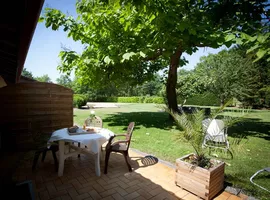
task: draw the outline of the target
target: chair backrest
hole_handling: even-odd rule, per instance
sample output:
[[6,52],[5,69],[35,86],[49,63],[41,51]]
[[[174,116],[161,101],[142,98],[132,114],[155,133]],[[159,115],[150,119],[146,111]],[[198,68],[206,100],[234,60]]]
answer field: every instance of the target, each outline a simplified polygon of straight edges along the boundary
[[126,139],[128,142],[127,146],[128,144],[127,149],[129,149],[129,147],[131,140],[132,135],[135,124],[135,122],[130,122],[128,126],[126,135]]
[[207,134],[211,135],[212,136],[223,135],[225,134],[224,130],[225,132],[225,125],[223,121],[218,119],[213,119],[210,123],[207,129]]
[[100,127],[101,128],[103,127],[103,123],[102,119],[98,116],[95,116],[93,119],[89,118],[86,119],[84,123],[85,123],[86,126]]
[[207,118],[202,121],[202,126],[204,133],[206,132],[211,121],[211,119],[209,118]]

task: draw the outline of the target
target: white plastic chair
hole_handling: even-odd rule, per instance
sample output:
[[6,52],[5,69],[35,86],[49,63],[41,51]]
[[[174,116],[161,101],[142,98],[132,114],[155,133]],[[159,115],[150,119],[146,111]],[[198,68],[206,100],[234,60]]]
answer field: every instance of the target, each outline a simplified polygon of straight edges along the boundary
[[212,119],[206,119],[202,121],[203,129],[205,132],[205,136],[203,142],[203,147],[207,147],[220,148],[227,150],[229,149],[229,143],[227,137],[227,128],[222,120],[216,119],[210,120]]

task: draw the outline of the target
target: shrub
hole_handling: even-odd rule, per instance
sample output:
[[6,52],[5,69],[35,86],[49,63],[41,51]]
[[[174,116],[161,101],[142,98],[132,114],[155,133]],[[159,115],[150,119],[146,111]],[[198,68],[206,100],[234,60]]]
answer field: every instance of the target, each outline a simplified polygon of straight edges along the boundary
[[136,96],[132,96],[134,97],[118,97],[118,102],[123,103],[140,103],[140,97]]
[[73,107],[75,107],[79,108],[85,105],[86,105],[87,101],[87,96],[82,94],[74,94],[73,97]]
[[139,103],[144,103],[146,97],[144,96],[140,96],[139,99]]
[[105,101],[103,102],[118,102],[118,97],[106,97]]

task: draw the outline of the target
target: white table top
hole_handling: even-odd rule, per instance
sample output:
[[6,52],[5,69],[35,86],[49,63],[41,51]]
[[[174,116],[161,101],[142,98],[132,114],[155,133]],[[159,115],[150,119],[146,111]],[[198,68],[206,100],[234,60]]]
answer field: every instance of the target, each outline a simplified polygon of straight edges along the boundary
[[109,138],[115,134],[111,131],[107,129],[103,128],[94,128],[99,131],[98,132],[98,133],[85,134],[86,133],[86,131],[81,128],[80,128],[75,132],[80,133],[85,133],[83,134],[75,135],[69,135],[67,127],[62,129],[56,130],[57,131],[53,132],[48,142],[48,144],[49,146],[51,142],[62,140],[68,142],[80,142],[82,147],[82,145],[84,145],[88,147],[93,153],[97,153],[98,152],[101,145],[107,141],[108,141]]

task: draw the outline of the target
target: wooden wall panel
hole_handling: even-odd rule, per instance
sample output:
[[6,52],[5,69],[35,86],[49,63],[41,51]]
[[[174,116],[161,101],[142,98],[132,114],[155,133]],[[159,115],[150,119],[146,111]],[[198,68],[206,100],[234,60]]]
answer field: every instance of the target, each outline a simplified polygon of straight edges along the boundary
[[23,82],[13,85],[9,85],[6,87],[0,88],[0,103],[1,107],[0,118],[0,149],[5,149],[9,147],[20,149],[25,149],[32,148],[34,144],[33,138],[38,135],[49,135],[54,131],[58,129],[68,127],[73,125],[73,91],[62,86],[50,83],[34,82]]

